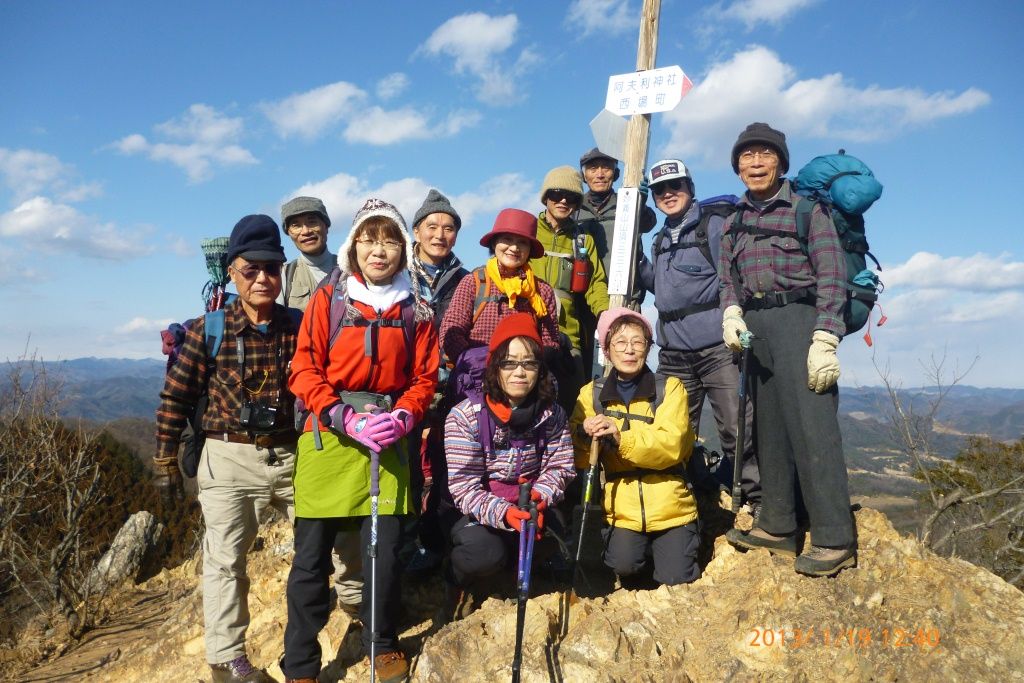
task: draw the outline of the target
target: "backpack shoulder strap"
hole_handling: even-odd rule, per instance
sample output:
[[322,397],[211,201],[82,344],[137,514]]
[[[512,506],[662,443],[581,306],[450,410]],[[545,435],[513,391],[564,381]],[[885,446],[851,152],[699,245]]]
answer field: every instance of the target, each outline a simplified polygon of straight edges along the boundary
[[222,343],[225,329],[225,316],[223,308],[205,314],[204,319],[204,326],[206,338],[206,346],[208,355],[208,359],[216,358]]
[[796,204],[796,220],[797,236],[805,253],[808,251],[808,239],[811,216],[814,206],[820,202],[817,199],[799,195],[794,195],[797,197]]
[[604,408],[603,404],[600,400],[600,395],[605,385],[606,377],[603,375],[594,379],[592,390],[592,403],[595,414],[604,414]]
[[497,303],[508,299],[504,294],[492,295],[487,294],[491,282],[485,267],[481,266],[474,269],[472,273],[475,278],[476,284],[476,288],[473,305],[472,323],[475,323],[485,306],[489,303]]
[[329,332],[328,341],[328,349],[333,346],[341,330],[348,298],[343,286],[340,295],[338,290],[342,280],[342,272],[339,267],[335,267],[326,280],[318,285],[317,291],[325,287],[331,287],[331,296],[329,308],[328,328]]
[[668,376],[660,372],[655,372],[655,396],[652,405],[652,413],[656,414],[659,407],[665,399],[666,387]]
[[285,267],[283,283],[283,296],[284,304],[287,306],[294,276],[298,263],[298,259],[288,262]]

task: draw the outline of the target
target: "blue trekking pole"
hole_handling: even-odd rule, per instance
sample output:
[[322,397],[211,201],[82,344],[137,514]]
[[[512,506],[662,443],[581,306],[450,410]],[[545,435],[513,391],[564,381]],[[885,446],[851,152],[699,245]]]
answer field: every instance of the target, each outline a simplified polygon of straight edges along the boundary
[[376,566],[378,535],[379,466],[380,467],[379,454],[371,449],[370,462],[370,498],[371,520],[370,540],[368,552],[371,562],[371,622],[370,669],[371,683],[376,680],[375,673],[375,658],[377,634],[376,625]]
[[745,431],[747,400],[747,382],[750,340],[754,337],[749,331],[740,334],[740,342],[743,349],[740,362],[740,372],[738,392],[739,398],[739,410],[737,422],[737,438],[734,450],[733,476],[731,510],[733,514],[738,514],[742,498],[741,475],[742,462],[745,450]]
[[522,660],[522,647],[529,587],[530,573],[533,555],[534,540],[536,533],[538,514],[536,503],[530,501],[532,483],[526,482],[520,485],[519,491],[518,508],[524,509],[529,505],[531,515],[529,520],[524,522],[520,527],[520,532],[517,577],[517,609],[516,632],[514,655],[512,663],[512,683],[519,683]]

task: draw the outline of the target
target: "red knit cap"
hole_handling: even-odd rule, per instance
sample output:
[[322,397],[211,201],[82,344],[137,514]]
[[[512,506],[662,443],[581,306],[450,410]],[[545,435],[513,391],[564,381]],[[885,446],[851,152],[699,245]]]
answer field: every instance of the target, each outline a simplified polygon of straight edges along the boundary
[[490,363],[491,355],[505,341],[518,337],[526,337],[535,341],[537,345],[541,347],[541,341],[538,331],[536,319],[531,313],[514,313],[504,318],[500,321],[492,334],[488,348],[489,354],[486,362]]

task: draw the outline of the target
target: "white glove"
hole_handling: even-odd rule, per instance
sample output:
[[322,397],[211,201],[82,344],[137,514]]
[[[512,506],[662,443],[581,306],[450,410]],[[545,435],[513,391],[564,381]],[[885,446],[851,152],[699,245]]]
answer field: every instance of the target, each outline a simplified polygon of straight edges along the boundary
[[813,333],[807,359],[808,375],[808,388],[820,394],[825,392],[836,383],[840,375],[840,367],[836,352],[840,339],[833,334],[822,330],[817,330]]
[[740,335],[749,331],[742,317],[743,312],[740,306],[734,305],[730,305],[724,310],[722,326],[723,330],[723,342],[731,349],[738,352],[743,349]]

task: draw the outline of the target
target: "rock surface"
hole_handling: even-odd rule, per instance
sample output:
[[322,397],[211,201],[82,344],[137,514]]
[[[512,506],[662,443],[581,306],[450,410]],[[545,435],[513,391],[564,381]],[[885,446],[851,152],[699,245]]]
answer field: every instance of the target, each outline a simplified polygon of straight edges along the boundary
[[164,527],[149,511],[140,511],[131,515],[117,534],[110,547],[90,573],[88,580],[93,593],[101,593],[127,579],[136,579],[148,552],[153,548],[163,532]]
[[[701,579],[691,585],[636,592],[620,590],[570,603],[564,594],[551,592],[532,598],[528,604],[522,681],[861,681],[871,680],[1024,681],[1024,594],[988,572],[963,561],[939,558],[908,537],[898,535],[883,514],[865,508],[856,514],[860,544],[859,566],[832,579],[813,579],[794,574],[791,561],[762,551],[739,553],[718,537],[714,556]],[[402,644],[412,656],[414,682],[506,680],[510,677],[515,625],[515,601],[491,598],[467,618],[434,631],[428,619],[440,600],[437,579],[424,583],[407,583],[402,594],[408,610],[402,622]],[[168,608],[151,636],[124,647],[117,657],[79,674],[78,678],[109,680],[210,680],[203,652],[201,599],[196,560],[152,579],[137,590],[166,592]],[[247,639],[252,660],[283,681],[276,663],[281,654],[286,613],[285,588],[290,558],[290,529],[284,524],[265,528],[263,549],[250,555],[252,625]],[[358,634],[339,609],[321,636],[327,666],[320,681],[367,680],[369,670],[359,658]]]

